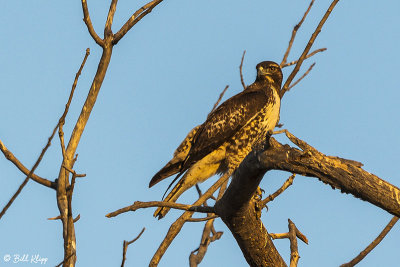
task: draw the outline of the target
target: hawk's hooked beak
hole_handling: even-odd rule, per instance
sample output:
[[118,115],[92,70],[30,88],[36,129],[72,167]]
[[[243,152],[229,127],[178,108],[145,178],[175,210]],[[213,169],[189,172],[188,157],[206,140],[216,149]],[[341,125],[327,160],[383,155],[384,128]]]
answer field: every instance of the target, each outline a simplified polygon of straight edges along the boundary
[[262,77],[269,76],[271,73],[267,70],[269,69],[262,68],[264,67],[259,67],[257,71],[257,75],[260,79]]

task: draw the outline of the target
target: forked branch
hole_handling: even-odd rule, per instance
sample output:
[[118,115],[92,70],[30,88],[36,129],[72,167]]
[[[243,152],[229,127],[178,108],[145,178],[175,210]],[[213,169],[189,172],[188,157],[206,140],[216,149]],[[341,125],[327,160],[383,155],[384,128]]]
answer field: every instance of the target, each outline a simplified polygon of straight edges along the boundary
[[291,50],[293,44],[298,30],[301,26],[308,14],[315,0],[312,0],[309,5],[302,18],[299,23],[294,26],[291,36],[288,46],[281,63],[280,65],[282,68],[286,65],[287,59]]
[[142,7],[136,11],[114,36],[113,44],[117,44],[124,35],[137,23],[145,16],[151,12],[155,7],[163,1],[164,0],[153,0]]
[[145,230],[145,228],[144,227],[140,233],[139,233],[137,237],[130,241],[128,241],[124,240],[123,245],[123,255],[122,260],[121,267],[125,267],[124,266],[126,259],[126,255],[129,244],[130,245],[138,240],[141,236]]
[[326,21],[339,0],[334,0],[331,4],[323,17],[319,23],[316,29],[312,35],[303,52],[298,60],[295,67],[291,73],[283,86],[280,94],[282,98],[288,89],[295,76],[296,76],[302,64],[309,52],[313,44],[321,30]]

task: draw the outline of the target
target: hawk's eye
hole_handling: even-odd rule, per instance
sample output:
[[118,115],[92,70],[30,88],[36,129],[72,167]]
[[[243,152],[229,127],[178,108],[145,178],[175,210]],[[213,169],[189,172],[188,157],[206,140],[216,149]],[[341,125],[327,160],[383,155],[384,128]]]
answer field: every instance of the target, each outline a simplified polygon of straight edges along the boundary
[[277,67],[273,66],[269,66],[269,68],[268,66],[269,70],[274,72],[275,70],[276,72]]

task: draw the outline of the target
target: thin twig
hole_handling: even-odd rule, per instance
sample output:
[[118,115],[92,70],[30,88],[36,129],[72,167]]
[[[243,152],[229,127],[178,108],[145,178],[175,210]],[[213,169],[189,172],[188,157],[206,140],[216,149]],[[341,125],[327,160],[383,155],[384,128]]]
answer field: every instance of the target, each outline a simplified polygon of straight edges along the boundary
[[21,184],[18,189],[14,194],[6,205],[0,213],[0,219],[2,218],[5,213],[15,200],[21,192],[25,186],[28,182],[30,178],[40,163],[44,155],[48,148],[51,144],[51,141],[58,127],[58,123],[57,125],[54,129],[51,135],[48,139],[48,141],[45,147],[43,148],[41,153],[39,157],[36,161],[34,165],[25,179]]
[[124,240],[123,243],[123,255],[121,267],[125,267],[124,266],[126,259],[126,254],[128,246],[138,240],[141,236],[145,230],[145,228],[143,228],[136,238],[132,239],[134,240],[128,241]]
[[60,118],[58,123],[59,129],[59,135],[60,143],[62,151],[63,159],[66,157],[66,153],[64,141],[64,136],[63,127],[65,123],[65,119],[69,109],[77,84],[77,83],[87,59],[90,54],[90,50],[88,47],[86,50],[85,56],[78,71],[75,76],[75,77],[70,93],[64,112]]
[[110,213],[105,216],[109,218],[117,216],[123,213],[131,211],[135,211],[139,209],[153,207],[165,207],[182,210],[194,212],[207,213],[214,213],[214,211],[213,207],[204,206],[192,205],[188,205],[177,203],[172,202],[156,201],[145,202],[135,201],[134,204],[120,209],[116,211]]
[[71,102],[78,78],[83,67],[89,54],[90,54],[90,50],[88,49],[87,48],[86,53],[84,59],[78,72],[75,79],[74,84],[71,91],[69,99],[67,103],[64,111],[53,131],[51,135],[48,139],[48,141],[44,148],[43,148],[41,153],[39,157],[30,171],[25,179],[19,187],[15,194],[12,197],[0,213],[0,220],[2,217],[14,201],[18,196],[29,180],[40,163],[44,155],[51,144],[51,142],[60,124],[64,121],[69,109],[70,102]]
[[375,240],[368,245],[362,252],[352,260],[349,262],[341,265],[340,267],[351,267],[357,264],[362,260],[382,241],[396,223],[399,219],[398,217],[394,216],[391,220],[382,231]]
[[199,197],[203,196],[202,195],[202,192],[198,184],[195,185],[196,190],[198,193]]
[[[313,56],[318,53],[323,52],[327,50],[327,48],[319,48],[321,49],[317,49],[312,52],[305,57],[305,59],[307,59]],[[291,66],[297,63],[299,61],[297,60],[293,61],[292,61],[283,65],[281,68],[283,68]]]
[[215,232],[213,225],[214,219],[208,221],[207,222],[204,227],[202,235],[200,244],[198,248],[191,252],[189,259],[190,267],[197,267],[199,263],[200,264],[204,257],[207,251],[209,245],[213,242],[221,238],[223,232]]
[[290,52],[296,35],[298,30],[301,26],[309,12],[315,0],[312,0],[308,8],[304,14],[302,18],[298,24],[294,26],[290,40],[286,51],[282,60],[281,64],[280,65],[282,69],[286,62]]
[[[29,175],[30,170],[25,167],[14,155],[11,151],[10,152],[1,140],[0,141],[0,149],[6,158],[8,160],[12,162],[20,171],[26,175]],[[41,177],[33,173],[31,176],[32,180],[47,187],[55,189],[56,187],[56,183],[54,182]]]
[[104,41],[98,36],[93,27],[90,17],[86,0],[81,0],[84,17],[83,20],[85,23],[91,36],[98,45],[102,47],[104,46]]
[[287,88],[286,92],[288,91],[299,83],[303,78],[307,76],[315,65],[316,63],[314,62],[308,69],[300,78]]
[[[61,217],[59,214],[58,216],[49,218],[46,220],[60,220],[61,218]],[[78,215],[73,221],[74,223],[78,221],[80,218],[80,214],[78,214]]]
[[225,93],[229,87],[229,85],[226,85],[226,86],[222,92],[221,93],[217,101],[214,105],[212,109],[208,115],[212,113],[215,110],[222,99]]
[[314,42],[321,30],[324,24],[328,18],[335,6],[338,2],[340,0],[333,0],[331,4],[321,20],[318,25],[316,29],[312,35],[297,63],[295,67],[289,76],[282,88],[280,94],[281,98],[282,98],[288,89],[289,86],[298,72],[305,58],[308,54]]
[[154,8],[164,0],[153,0],[142,7],[135,12],[129,19],[114,36],[113,43],[114,45],[118,43],[123,36],[138,22],[145,16],[150,13],[153,9]]
[[267,203],[274,200],[274,199],[282,193],[290,186],[291,186],[296,175],[297,174],[292,174],[278,190],[271,195],[270,195],[263,200],[262,203],[262,207],[266,206]]
[[78,174],[73,170],[72,170],[64,165],[62,165],[62,167],[72,174],[74,175],[72,176],[79,177],[86,177],[86,174]]
[[246,52],[246,50],[244,50],[241,60],[240,67],[239,65],[240,75],[241,83],[243,87],[244,91],[245,90],[247,86],[245,85],[242,71],[243,63]]
[[190,218],[186,221],[189,222],[201,222],[210,220],[215,219],[219,217],[218,215],[210,215],[212,216],[208,216],[203,218]]

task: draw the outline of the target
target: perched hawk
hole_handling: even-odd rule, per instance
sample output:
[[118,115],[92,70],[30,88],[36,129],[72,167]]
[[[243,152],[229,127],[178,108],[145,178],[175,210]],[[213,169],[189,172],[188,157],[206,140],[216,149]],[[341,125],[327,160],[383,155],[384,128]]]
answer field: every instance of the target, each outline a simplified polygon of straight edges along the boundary
[[[164,200],[170,202],[175,202],[182,193],[196,184],[205,180],[218,173],[231,175],[256,144],[263,140],[269,130],[273,130],[279,120],[280,102],[279,93],[283,77],[280,67],[277,63],[269,61],[263,61],[256,66],[257,72],[256,80],[242,92],[228,99],[210,114],[202,125],[195,127],[176,150],[172,159],[151,179],[149,187],[174,174],[184,175]],[[156,210],[154,216],[161,218],[168,212],[169,208],[162,207]]]

